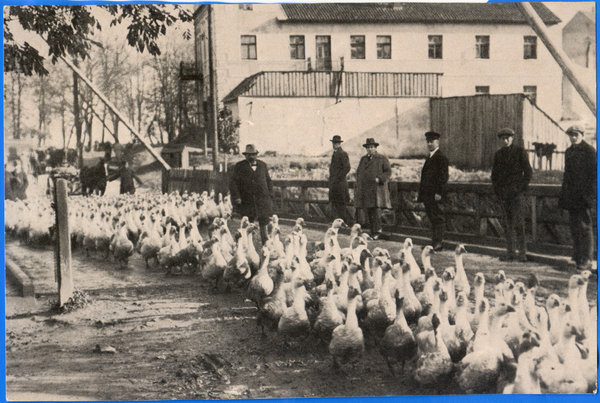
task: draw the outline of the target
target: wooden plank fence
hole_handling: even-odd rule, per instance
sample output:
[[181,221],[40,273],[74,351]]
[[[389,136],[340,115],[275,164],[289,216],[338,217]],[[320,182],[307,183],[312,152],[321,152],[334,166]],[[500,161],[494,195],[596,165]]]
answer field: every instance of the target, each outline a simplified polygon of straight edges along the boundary
[[[446,215],[446,239],[451,241],[501,247],[505,245],[504,234],[503,215],[500,203],[489,183],[448,183],[449,201],[444,208]],[[529,251],[533,252],[568,255],[572,252],[567,212],[557,207],[560,185],[531,185],[527,194],[528,204],[528,213],[526,217],[526,227]],[[273,202],[275,213],[281,217],[294,219],[301,216],[307,220],[318,222],[330,222],[330,206],[328,200],[328,181],[290,180],[273,180],[274,192]],[[426,217],[423,205],[416,202],[419,182],[389,182],[389,187],[392,204],[392,209],[383,211],[384,230],[409,236],[421,236],[430,237],[430,224]],[[163,191],[172,192],[201,192],[215,189],[216,193],[228,194],[228,172],[216,173],[210,171],[200,170],[173,169],[163,175]],[[355,217],[356,212],[353,206],[349,205],[348,210]],[[350,192],[353,193],[355,182],[349,182]],[[592,221],[596,222],[596,210]]]

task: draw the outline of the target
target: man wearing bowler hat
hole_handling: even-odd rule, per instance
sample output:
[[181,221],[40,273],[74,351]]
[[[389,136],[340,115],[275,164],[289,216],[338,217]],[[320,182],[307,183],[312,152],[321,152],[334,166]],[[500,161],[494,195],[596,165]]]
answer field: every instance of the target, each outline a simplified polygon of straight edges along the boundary
[[372,138],[367,138],[366,143],[362,146],[366,148],[367,154],[361,158],[356,174],[355,203],[356,209],[365,209],[371,229],[371,237],[375,240],[380,239],[382,230],[381,215],[381,208],[391,209],[391,204],[388,183],[391,176],[391,167],[387,158],[377,152],[378,143]]
[[[526,150],[514,143],[515,132],[509,128],[503,128],[498,133],[498,137],[502,142],[502,147],[495,153],[491,177],[494,191],[501,201],[505,215],[506,227],[507,254],[500,257],[500,261],[514,261],[527,262],[527,255],[524,217],[525,211],[525,199],[524,194],[527,190],[533,173]],[[515,253],[518,248],[518,255]]]
[[448,159],[439,149],[439,141],[441,134],[430,131],[425,134],[429,155],[422,168],[421,179],[417,201],[423,203],[432,228],[432,245],[434,251],[440,251],[444,248],[442,244],[445,227],[445,220],[443,211],[440,207],[439,203],[446,199],[446,190],[445,188],[449,178],[448,169]]
[[596,204],[597,170],[595,149],[584,140],[584,129],[577,124],[569,128],[566,133],[569,137],[571,144],[565,152],[565,166],[562,186],[559,198],[559,207],[568,210],[570,227],[573,243],[573,259],[578,270],[591,270],[591,263],[594,259],[593,255],[595,242],[593,232],[592,209]]
[[272,205],[273,189],[267,166],[264,162],[257,160],[257,156],[258,152],[253,144],[248,144],[242,153],[245,157],[245,160],[238,162],[234,167],[233,173],[230,182],[230,186],[231,198],[234,204],[234,211],[238,213],[242,216],[247,216],[252,223],[257,219],[259,224],[261,239],[263,245],[267,242],[268,238],[267,233],[267,226],[272,215]]
[[350,170],[350,164],[348,154],[342,149],[341,144],[343,141],[339,135],[335,135],[330,141],[332,142],[333,151],[329,173],[329,199],[332,209],[332,219],[342,218],[347,225],[351,225],[349,216],[346,207],[349,201],[348,183],[346,177]]

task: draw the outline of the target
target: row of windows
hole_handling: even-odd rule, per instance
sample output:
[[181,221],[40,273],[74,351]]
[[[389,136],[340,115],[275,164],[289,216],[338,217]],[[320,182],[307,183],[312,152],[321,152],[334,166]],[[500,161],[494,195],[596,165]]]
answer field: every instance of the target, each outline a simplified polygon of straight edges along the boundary
[[[536,103],[537,90],[537,86],[524,86],[523,89],[523,93],[529,97],[534,104]],[[490,86],[476,86],[475,89],[475,94],[477,95],[481,95],[490,94]]]
[[[257,49],[256,35],[241,35],[241,45],[242,59],[257,60]],[[289,45],[290,53],[290,58],[294,60],[301,60],[305,59],[305,35],[290,35],[290,41]],[[376,35],[377,59],[392,59],[392,37],[388,35]],[[350,35],[351,59],[366,59],[366,44],[364,35]],[[428,55],[429,59],[443,59],[443,35],[428,35]],[[475,57],[479,59],[490,59],[490,36],[475,36]],[[537,59],[537,36],[524,36],[524,48],[523,59]],[[317,41],[322,45],[324,44],[329,45],[329,36],[318,36]]]

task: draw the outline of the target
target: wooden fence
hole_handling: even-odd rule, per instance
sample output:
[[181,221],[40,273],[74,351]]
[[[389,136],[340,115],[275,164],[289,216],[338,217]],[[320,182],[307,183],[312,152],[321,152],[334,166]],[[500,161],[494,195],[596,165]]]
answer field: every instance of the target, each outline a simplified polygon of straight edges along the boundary
[[[505,245],[503,217],[501,206],[489,183],[448,183],[449,201],[444,208],[446,215],[446,239],[451,241],[501,247]],[[570,255],[572,250],[567,212],[557,207],[560,185],[530,185],[528,193],[528,211],[526,219],[526,227],[529,249],[533,252]],[[328,181],[288,180],[273,180],[274,192],[274,210],[280,217],[294,219],[301,216],[308,220],[318,222],[330,222],[330,206],[328,200]],[[393,209],[383,211],[384,230],[409,236],[421,236],[430,237],[430,224],[426,217],[423,205],[416,202],[419,182],[389,182],[389,187]],[[228,193],[228,174],[201,170],[173,169],[163,175],[163,192],[198,192],[214,190],[218,193]],[[353,206],[349,205],[348,209],[353,216],[356,212]],[[354,182],[349,182],[351,195],[354,188]],[[596,222],[596,211],[592,222]]]

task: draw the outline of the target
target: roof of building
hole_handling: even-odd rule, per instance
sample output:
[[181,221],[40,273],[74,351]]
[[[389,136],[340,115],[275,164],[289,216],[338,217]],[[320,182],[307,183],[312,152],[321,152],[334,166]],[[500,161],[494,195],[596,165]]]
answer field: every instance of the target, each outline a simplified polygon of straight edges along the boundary
[[[338,3],[321,3],[319,4],[281,4],[286,17],[282,20],[293,22],[312,22],[316,23],[325,22],[331,23],[382,22],[396,23],[401,22],[410,22],[433,23],[437,22],[452,23],[480,23],[527,24],[526,20],[516,3],[361,3],[346,4]],[[547,26],[557,24],[562,21],[542,3],[531,3],[533,7]]]

